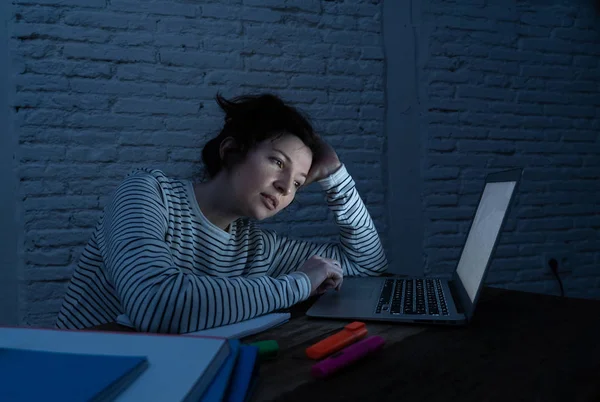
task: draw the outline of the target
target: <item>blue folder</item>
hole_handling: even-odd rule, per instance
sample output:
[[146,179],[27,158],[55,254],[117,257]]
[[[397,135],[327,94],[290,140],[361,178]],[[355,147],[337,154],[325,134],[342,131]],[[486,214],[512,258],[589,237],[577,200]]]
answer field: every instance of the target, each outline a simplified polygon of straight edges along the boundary
[[227,390],[235,366],[237,362],[239,352],[240,344],[239,340],[235,339],[230,339],[229,342],[230,348],[230,352],[229,356],[222,366],[204,394],[200,402],[207,402],[222,401]]
[[227,394],[225,400],[229,402],[244,402],[250,399],[255,388],[258,375],[258,354],[259,348],[255,346],[245,345],[241,345],[239,348],[238,356]]
[[2,384],[0,388],[0,401],[23,402],[43,401],[48,402],[79,402],[111,399],[115,397],[135,380],[148,365],[146,357],[128,356],[96,355],[51,352],[22,349],[0,348],[0,376]]

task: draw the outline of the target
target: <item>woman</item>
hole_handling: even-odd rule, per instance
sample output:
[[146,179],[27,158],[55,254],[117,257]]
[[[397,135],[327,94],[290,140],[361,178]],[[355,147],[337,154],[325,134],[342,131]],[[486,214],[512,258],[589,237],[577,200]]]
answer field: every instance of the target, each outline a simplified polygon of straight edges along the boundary
[[[138,330],[147,332],[184,333],[233,323],[287,307],[333,288],[340,289],[344,275],[377,275],[386,268],[387,263],[377,232],[350,176],[333,149],[318,137],[307,120],[295,109],[287,105],[274,95],[241,96],[230,101],[217,94],[217,102],[225,113],[225,124],[219,135],[207,143],[202,152],[208,180],[197,184],[167,177],[159,170],[139,169],[129,174],[117,189],[82,255],[72,278],[56,323],[58,328],[83,328],[115,321],[118,315],[126,314]],[[273,216],[290,204],[299,188],[316,181],[321,185],[340,230],[339,243],[315,243],[291,239],[257,227],[254,222]]]

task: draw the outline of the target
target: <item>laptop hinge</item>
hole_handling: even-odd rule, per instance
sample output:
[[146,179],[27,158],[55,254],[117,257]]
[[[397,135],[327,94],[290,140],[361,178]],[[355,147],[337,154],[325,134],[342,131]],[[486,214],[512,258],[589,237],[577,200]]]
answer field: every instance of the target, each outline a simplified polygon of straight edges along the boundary
[[457,287],[456,282],[455,280],[448,280],[448,285],[450,289],[452,298],[453,298],[457,312],[460,314],[464,314],[465,310],[461,300],[460,293]]

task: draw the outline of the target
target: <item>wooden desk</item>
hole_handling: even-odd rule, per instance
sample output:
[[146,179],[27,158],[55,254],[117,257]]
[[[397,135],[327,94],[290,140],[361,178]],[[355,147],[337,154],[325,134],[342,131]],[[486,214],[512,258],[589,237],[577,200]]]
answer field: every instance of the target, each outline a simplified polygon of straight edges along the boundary
[[[255,401],[453,401],[600,401],[600,301],[564,298],[546,295],[486,288],[471,324],[467,327],[424,327],[411,325],[368,323],[369,335],[380,335],[387,340],[386,346],[378,354],[325,380],[313,380],[309,374],[312,363],[303,353],[306,347],[341,328],[347,321],[312,319],[303,315],[313,300],[295,306],[292,310],[292,320],[285,325],[245,339],[249,342],[270,339],[278,340],[281,355],[275,360],[262,363]],[[95,329],[118,330],[127,329],[116,324],[108,324]]]

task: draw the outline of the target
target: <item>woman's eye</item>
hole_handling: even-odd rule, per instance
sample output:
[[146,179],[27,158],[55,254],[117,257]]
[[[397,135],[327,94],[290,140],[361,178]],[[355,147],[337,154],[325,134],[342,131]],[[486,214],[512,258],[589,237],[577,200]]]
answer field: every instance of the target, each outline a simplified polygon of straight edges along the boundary
[[296,188],[298,188],[302,185],[298,182],[296,182],[294,183]]
[[276,158],[272,158],[272,160],[273,160],[275,164],[277,164],[278,167],[281,168],[283,167],[283,162],[280,160]]

